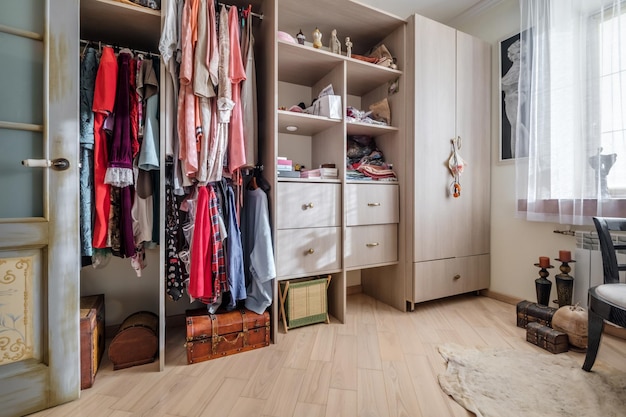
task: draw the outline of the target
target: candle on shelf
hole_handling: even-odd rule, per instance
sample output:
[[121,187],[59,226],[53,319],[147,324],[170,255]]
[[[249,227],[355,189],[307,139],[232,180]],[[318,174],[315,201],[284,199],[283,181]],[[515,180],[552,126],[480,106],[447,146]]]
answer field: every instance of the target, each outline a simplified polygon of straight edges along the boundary
[[546,268],[550,266],[550,264],[549,257],[548,257],[543,256],[539,257],[539,266],[543,268]]
[[570,262],[571,260],[571,251],[561,250],[559,252],[559,260],[562,262]]

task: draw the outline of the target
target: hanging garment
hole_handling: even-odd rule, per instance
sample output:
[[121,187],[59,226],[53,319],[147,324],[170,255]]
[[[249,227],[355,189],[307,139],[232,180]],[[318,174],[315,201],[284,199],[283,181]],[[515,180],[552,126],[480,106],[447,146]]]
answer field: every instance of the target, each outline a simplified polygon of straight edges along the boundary
[[118,224],[120,239],[120,257],[132,257],[135,253],[135,248],[132,221],[132,210],[134,190],[134,181],[132,167],[132,144],[130,134],[130,63],[132,56],[128,53],[121,51],[118,57],[118,78],[115,105],[115,123],[111,143],[108,166],[105,178],[105,182],[119,189],[119,213]]
[[195,27],[192,27],[192,8],[191,1],[186,1],[184,5],[182,18],[181,33],[181,37],[182,57],[179,76],[180,84],[178,107],[179,157],[182,163],[182,167],[183,177],[191,178],[195,177],[198,167],[196,136],[195,125],[195,98],[192,85],[193,75],[193,53],[194,47],[193,40]]
[[243,132],[245,152],[246,166],[253,166],[257,163],[258,133],[256,82],[256,73],[254,53],[254,38],[252,32],[252,14],[248,13],[245,22],[242,39],[242,57],[245,67],[245,80],[242,81],[241,90],[241,100],[243,124]]
[[240,83],[246,79],[246,74],[241,55],[239,29],[239,16],[237,8],[231,7],[229,11],[228,19],[229,41],[230,48],[229,59],[229,67],[228,76],[230,80],[233,105],[229,127],[228,150],[228,158],[227,171],[232,173],[246,164],[246,160],[243,127],[241,96],[241,87]]
[[94,204],[95,212],[93,232],[93,248],[107,248],[108,227],[110,211],[110,185],[105,183],[105,177],[108,166],[108,154],[107,139],[104,124],[105,120],[113,111],[115,103],[115,97],[117,86],[118,66],[116,57],[112,48],[107,46],[103,47],[95,85],[93,106],[94,116],[94,181],[95,193]]
[[195,219],[191,249],[191,258],[189,288],[190,296],[201,301],[206,304],[212,304],[228,287],[228,283],[225,268],[225,262],[219,224],[218,201],[213,187],[209,185],[205,187],[198,187],[198,193]]
[[92,228],[94,183],[93,172],[94,128],[94,120],[93,105],[95,84],[98,67],[98,60],[95,48],[88,47],[82,58],[80,68],[80,162],[80,222],[81,244],[81,256],[91,257],[93,253],[92,246]]
[[276,276],[271,234],[267,196],[260,187],[253,190],[246,190],[242,228],[247,297],[245,301],[245,307],[259,314],[263,313],[272,303],[272,281]]
[[235,194],[231,186],[226,187],[228,209],[228,236],[226,240],[226,247],[228,271],[228,282],[231,295],[227,309],[231,310],[235,308],[238,301],[246,299],[247,296],[246,291],[243,257],[243,251],[241,239],[241,234],[236,215],[237,213],[235,199]]
[[[228,133],[232,110],[234,106],[232,99],[232,87],[229,76],[230,43],[228,30],[219,30],[219,81],[217,105],[217,118],[215,144],[209,150],[209,159],[213,164],[210,168],[208,178],[208,182],[216,182],[220,180],[222,176],[228,141]],[[222,4],[219,17],[219,28],[228,28],[228,13],[225,6]]]
[[159,105],[159,85],[152,61],[151,59],[145,59],[142,66],[142,72],[143,76],[139,87],[143,90],[143,96],[145,104],[144,121],[143,138],[139,155],[138,165],[141,170],[158,170],[160,165],[159,160],[159,148],[160,138],[158,117]]
[[169,297],[175,301],[179,300],[184,295],[184,283],[188,276],[179,257],[180,248],[178,242],[179,242],[180,226],[179,213],[173,188],[173,174],[172,170],[173,166],[167,166],[165,189],[166,219],[165,225],[166,253],[166,291]]

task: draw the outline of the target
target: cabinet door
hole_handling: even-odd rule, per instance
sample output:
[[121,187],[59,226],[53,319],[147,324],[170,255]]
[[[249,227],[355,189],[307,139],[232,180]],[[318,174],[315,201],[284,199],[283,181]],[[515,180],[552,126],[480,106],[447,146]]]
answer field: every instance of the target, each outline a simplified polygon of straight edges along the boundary
[[458,201],[450,196],[448,191],[452,178],[447,163],[451,153],[451,141],[455,136],[455,116],[456,30],[429,19],[415,15],[414,54],[415,58],[414,67],[415,74],[414,150],[410,164],[414,167],[412,208],[414,224],[413,237],[413,261],[448,258],[455,257],[454,237],[459,224],[456,217]]
[[461,189],[461,196],[450,203],[456,207],[455,218],[456,229],[455,248],[455,256],[465,256],[489,253],[490,195],[490,52],[490,46],[483,41],[461,32],[457,32],[457,96],[456,112],[457,134],[461,139],[460,155],[469,163],[460,177]]

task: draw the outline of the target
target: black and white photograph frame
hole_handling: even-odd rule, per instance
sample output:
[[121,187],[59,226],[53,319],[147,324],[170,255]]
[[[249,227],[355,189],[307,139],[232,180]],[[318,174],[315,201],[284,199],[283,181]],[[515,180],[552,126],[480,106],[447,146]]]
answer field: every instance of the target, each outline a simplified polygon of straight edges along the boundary
[[499,162],[514,161],[516,157],[525,157],[528,155],[515,155],[516,151],[515,147],[516,139],[516,127],[518,116],[517,110],[518,102],[520,97],[526,97],[523,93],[519,95],[520,47],[521,33],[515,33],[499,42],[499,62],[500,80],[499,84],[500,104]]

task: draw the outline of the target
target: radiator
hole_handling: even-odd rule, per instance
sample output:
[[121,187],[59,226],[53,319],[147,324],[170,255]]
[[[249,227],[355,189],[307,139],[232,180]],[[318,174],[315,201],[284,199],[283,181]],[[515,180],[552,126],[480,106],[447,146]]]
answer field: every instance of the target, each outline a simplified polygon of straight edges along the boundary
[[[581,306],[588,307],[588,298],[587,294],[589,288],[603,283],[603,277],[602,260],[598,242],[597,233],[593,232],[586,232],[576,231],[577,246],[574,259],[576,262],[570,265],[573,270],[569,273],[574,277],[573,300],[573,305],[577,303]],[[626,236],[622,235],[614,235],[613,239],[621,244],[626,244]],[[617,254],[619,264],[626,264],[626,253],[621,252]],[[555,274],[560,273],[556,264]],[[621,281],[624,282],[624,276],[621,276]]]

